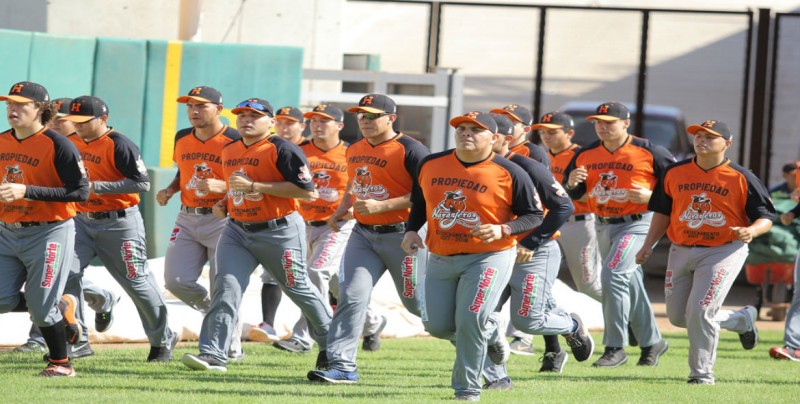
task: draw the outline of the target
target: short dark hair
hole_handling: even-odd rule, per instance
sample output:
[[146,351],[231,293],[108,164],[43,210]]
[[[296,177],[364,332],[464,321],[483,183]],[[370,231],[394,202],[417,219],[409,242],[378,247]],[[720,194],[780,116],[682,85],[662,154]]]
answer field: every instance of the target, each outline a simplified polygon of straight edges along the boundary
[[57,103],[51,102],[46,102],[34,101],[35,107],[42,110],[42,114],[40,120],[41,124],[45,125],[53,119],[57,115],[58,109]]
[[782,168],[782,172],[787,174],[798,169],[798,163],[796,162],[791,162],[784,164]]

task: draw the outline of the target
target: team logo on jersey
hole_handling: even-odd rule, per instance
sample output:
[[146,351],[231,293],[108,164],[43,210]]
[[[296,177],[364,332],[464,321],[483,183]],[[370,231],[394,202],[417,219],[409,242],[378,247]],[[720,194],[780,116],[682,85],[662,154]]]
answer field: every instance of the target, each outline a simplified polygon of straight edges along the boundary
[[[230,200],[233,202],[234,206],[241,206],[245,200],[252,201],[260,201],[264,199],[264,194],[257,192],[252,192],[232,191],[231,189],[228,193]],[[247,175],[245,170],[243,167],[238,170],[234,171],[233,174],[243,175]]]
[[498,270],[492,267],[486,267],[483,271],[480,277],[480,280],[478,284],[478,289],[472,303],[468,308],[470,312],[478,313],[486,301],[493,285],[495,282],[495,276]]
[[61,260],[62,250],[62,246],[60,243],[48,242],[45,249],[44,269],[40,286],[44,288],[50,288],[53,286],[53,282],[57,275],[59,269],[58,267]]
[[409,299],[413,298],[417,285],[417,256],[405,256],[402,263],[403,291],[403,297]]
[[706,193],[702,193],[698,195],[692,195],[692,201],[686,209],[681,215],[679,220],[686,223],[687,227],[695,230],[705,224],[714,227],[721,227],[726,224],[726,220],[724,214],[718,211],[713,213],[712,208],[712,199],[708,197]]
[[606,173],[600,173],[599,175],[600,179],[593,188],[589,196],[596,199],[596,203],[600,204],[604,204],[610,201],[620,202],[624,202],[628,201],[627,191],[624,189],[616,189],[618,178],[613,171],[609,171]]
[[367,166],[356,168],[355,177],[353,180],[352,192],[358,199],[363,200],[369,199],[380,200],[388,199],[388,191],[381,185],[372,185],[373,179]]
[[3,178],[2,182],[3,184],[8,183],[23,184],[23,170],[20,169],[19,164],[6,166],[6,172]]
[[283,252],[281,259],[282,268],[283,268],[285,276],[285,287],[292,287],[296,286],[298,272],[298,268],[296,256],[296,251],[288,249]]
[[202,163],[194,165],[194,170],[191,178],[188,182],[186,186],[186,190],[194,190],[195,195],[199,197],[203,197],[209,194],[207,191],[202,191],[197,188],[197,183],[201,180],[215,178],[212,168],[208,167],[207,161]]
[[700,307],[706,308],[719,297],[719,294],[723,286],[730,274],[732,272],[725,268],[717,268],[715,272],[708,289],[704,297],[699,303]]
[[138,276],[138,269],[144,262],[136,253],[136,245],[130,241],[123,241],[120,252],[124,264],[126,269],[126,279],[136,279]]
[[538,293],[538,280],[539,276],[535,274],[527,274],[522,283],[522,298],[520,307],[517,312],[517,314],[523,317],[528,317],[531,309],[536,302],[536,300]]
[[307,183],[312,181],[312,177],[308,168],[305,164],[299,168],[300,173],[298,174],[298,178],[301,182],[302,183]]
[[433,209],[432,218],[438,220],[438,225],[441,229],[445,230],[449,229],[458,224],[471,229],[481,224],[480,218],[476,212],[472,211],[470,212],[466,211],[467,205],[467,197],[461,194],[464,192],[460,189],[455,191],[445,191],[445,198]]
[[327,202],[336,202],[339,196],[338,191],[334,188],[330,188],[330,180],[331,176],[327,173],[326,169],[312,172],[312,178],[316,188],[319,194],[321,199]]

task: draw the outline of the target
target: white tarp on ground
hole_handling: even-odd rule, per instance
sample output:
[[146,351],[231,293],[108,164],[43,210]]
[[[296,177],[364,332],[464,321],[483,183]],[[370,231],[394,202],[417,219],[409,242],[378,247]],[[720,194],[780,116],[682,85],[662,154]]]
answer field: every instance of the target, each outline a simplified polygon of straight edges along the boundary
[[[90,266],[86,269],[85,276],[97,284],[113,291],[122,297],[114,312],[114,323],[107,332],[100,334],[93,331],[93,323],[94,313],[87,307],[85,311],[90,332],[90,342],[143,342],[147,341],[135,308],[131,300],[103,267]],[[402,305],[390,277],[386,273],[378,283],[372,295],[372,304],[377,312],[386,316],[389,320],[382,334],[386,337],[405,337],[426,335],[421,320],[407,311]],[[182,340],[197,340],[202,319],[200,313],[188,307],[163,288],[163,272],[164,258],[149,259],[149,267],[162,289],[168,302],[169,324],[172,329],[180,334]],[[601,304],[586,296],[577,292],[558,280],[552,289],[557,302],[568,311],[578,313],[588,328],[595,329],[603,328]],[[27,313],[8,313],[0,315],[0,345],[16,345],[25,343],[31,322]],[[249,286],[244,295],[241,313],[245,329],[251,324],[258,324],[261,320],[261,309],[260,296],[261,284],[259,267],[251,277]],[[276,329],[281,336],[289,336],[293,325],[300,315],[300,311],[285,295],[281,302],[276,318]],[[199,282],[208,286],[207,270]]]

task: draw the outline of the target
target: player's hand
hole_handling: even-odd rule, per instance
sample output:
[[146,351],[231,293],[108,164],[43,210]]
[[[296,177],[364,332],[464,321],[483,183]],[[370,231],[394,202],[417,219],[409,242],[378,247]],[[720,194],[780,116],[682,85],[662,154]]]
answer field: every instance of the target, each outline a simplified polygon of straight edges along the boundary
[[785,213],[780,216],[780,220],[783,225],[791,225],[795,218],[795,214],[792,212],[788,212],[786,213]]
[[750,243],[755,236],[755,231],[750,227],[729,227],[733,231],[737,238],[745,243]]
[[249,193],[255,191],[252,191],[252,187],[254,182],[250,177],[245,174],[238,172],[236,172],[229,177],[228,181],[228,185],[232,191],[237,192]]
[[515,262],[517,263],[521,263],[530,262],[532,259],[534,252],[533,250],[530,250],[518,244],[517,249],[517,254]]
[[380,213],[382,210],[382,205],[381,201],[370,199],[365,200],[355,200],[353,203],[353,209],[357,212],[362,215],[370,215]]
[[227,192],[226,184],[224,180],[213,178],[209,178],[196,181],[196,186],[199,191],[207,193],[212,193],[223,194]]
[[223,219],[227,217],[227,199],[223,199],[219,201],[212,207],[212,213],[217,217],[221,219]]
[[299,200],[301,200],[305,202],[313,202],[317,200],[319,198],[319,194],[317,190],[316,189],[307,197],[303,198],[299,198]]
[[1,185],[0,186],[0,202],[13,202],[24,198],[25,193],[27,188],[25,184],[11,183],[6,183]]
[[651,256],[653,252],[653,248],[645,245],[640,249],[636,255],[635,260],[637,264],[642,265],[646,263]]
[[96,194],[95,185],[96,184],[92,181],[89,181],[89,190],[90,194]]
[[168,202],[175,192],[171,189],[170,188],[166,188],[161,190],[156,194],[156,202],[161,206],[165,206]]
[[341,229],[338,222],[343,221],[350,220],[352,217],[352,208],[347,210],[337,209],[331,216],[327,221],[327,225],[335,232],[339,232]]
[[584,166],[580,166],[571,171],[568,180],[568,184],[567,184],[569,188],[573,189],[578,186],[578,184],[585,182],[588,177],[588,172]]
[[424,248],[423,241],[416,231],[409,231],[404,234],[404,237],[401,243],[401,247],[406,254],[413,255],[417,253],[420,248]]
[[634,183],[632,185],[632,189],[627,190],[628,200],[634,203],[640,204],[649,202],[652,192],[651,190],[638,184]]
[[471,233],[473,237],[477,237],[485,243],[490,243],[494,241],[502,239],[502,230],[501,225],[491,224],[484,224],[472,229]]

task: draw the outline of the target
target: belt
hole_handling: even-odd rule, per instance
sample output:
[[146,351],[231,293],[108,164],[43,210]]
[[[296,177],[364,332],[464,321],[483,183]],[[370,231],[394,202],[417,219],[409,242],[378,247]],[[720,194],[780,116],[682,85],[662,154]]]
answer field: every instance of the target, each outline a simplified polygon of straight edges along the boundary
[[605,217],[597,216],[597,221],[604,224],[614,224],[627,223],[637,221],[642,219],[642,214],[634,214],[630,215],[616,217]]
[[126,217],[126,212],[123,208],[122,210],[111,211],[95,212],[82,212],[81,214],[88,218],[88,219],[97,220]]
[[6,227],[11,228],[15,228],[19,229],[22,228],[26,228],[52,224],[60,222],[61,221],[49,221],[45,222],[16,222],[12,223],[4,222],[0,222]]
[[319,221],[311,220],[305,222],[307,226],[315,227],[319,227],[327,225],[327,221]]
[[392,224],[388,225],[368,225],[359,223],[359,226],[373,231],[381,234],[388,233],[394,233],[401,232],[405,230],[405,223],[401,222],[401,223]]
[[279,218],[262,222],[244,222],[234,219],[230,219],[231,222],[240,227],[244,230],[248,232],[256,232],[264,230],[271,230],[279,228],[277,227],[288,225],[288,220],[284,217]]
[[686,248],[709,248],[725,246],[726,245],[732,243],[732,241],[730,241],[723,244],[717,246],[697,245],[686,245],[674,243],[675,245]]
[[581,214],[573,215],[566,221],[571,222],[577,222],[589,220],[593,219],[594,215],[590,213],[588,214]]
[[211,209],[213,208],[199,207],[189,207],[181,204],[180,211],[191,215],[204,215],[211,214],[213,210]]

